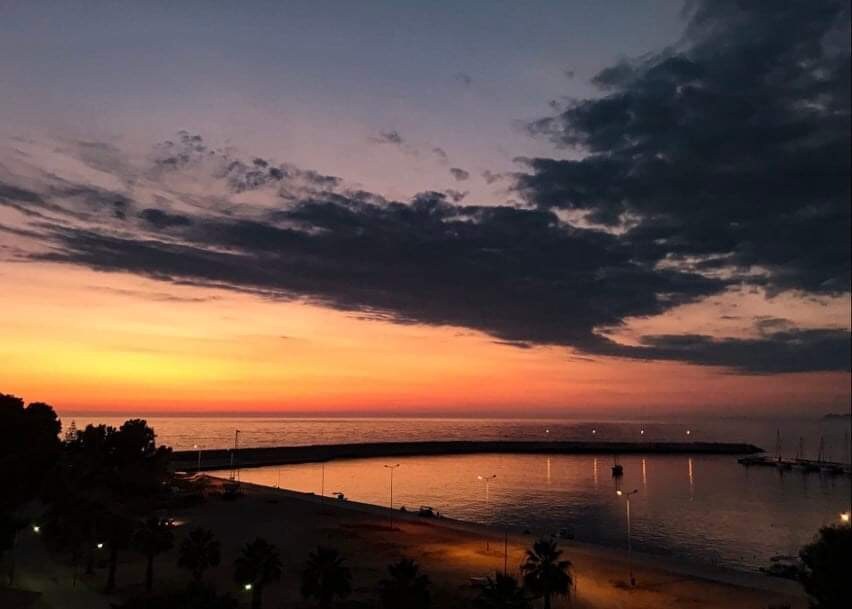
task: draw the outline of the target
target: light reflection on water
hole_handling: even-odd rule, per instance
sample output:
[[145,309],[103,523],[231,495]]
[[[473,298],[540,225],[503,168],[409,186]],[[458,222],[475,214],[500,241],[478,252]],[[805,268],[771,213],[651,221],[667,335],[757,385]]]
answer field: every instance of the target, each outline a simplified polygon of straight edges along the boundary
[[[620,480],[611,478],[610,461],[600,456],[490,455],[400,458],[394,479],[394,504],[414,509],[427,504],[447,516],[494,525],[506,525],[539,533],[571,529],[578,540],[614,546],[626,544],[624,504],[616,498],[616,490],[640,489],[631,499],[633,542],[635,550],[697,562],[751,570],[768,564],[772,556],[795,554],[800,546],[810,540],[820,526],[837,521],[839,513],[850,508],[850,478],[791,472],[781,474],[773,468],[745,468],[728,456],[621,456],[624,474]],[[325,465],[325,493],[340,491],[352,500],[387,505],[389,500],[389,477],[382,458],[331,462]],[[298,490],[320,493],[321,465],[315,464],[241,470],[241,480]],[[478,477],[497,476],[485,484]]]

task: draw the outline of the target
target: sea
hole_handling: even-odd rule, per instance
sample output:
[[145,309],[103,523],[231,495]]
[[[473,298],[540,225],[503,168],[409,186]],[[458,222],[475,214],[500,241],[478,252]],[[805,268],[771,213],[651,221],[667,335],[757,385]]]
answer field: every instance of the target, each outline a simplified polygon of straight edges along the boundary
[[[588,543],[627,548],[626,493],[630,494],[631,540],[635,552],[703,565],[753,572],[795,555],[823,526],[840,522],[840,514],[852,510],[850,476],[741,466],[733,455],[622,455],[623,477],[612,478],[613,457],[605,455],[480,455],[364,459],[246,469],[238,472],[242,481],[320,494],[343,493],[348,499],[381,505],[391,505],[389,465],[394,465],[393,506],[414,510],[426,505],[446,516],[534,534],[560,534]],[[367,418],[294,418],[268,417],[148,417],[159,442],[180,450],[244,447],[425,440],[552,440],[748,442],[785,457],[798,456],[845,462],[850,458],[850,418],[769,420],[765,419],[620,420]],[[123,417],[65,416],[65,425],[72,419],[78,428],[90,423],[121,424]]]

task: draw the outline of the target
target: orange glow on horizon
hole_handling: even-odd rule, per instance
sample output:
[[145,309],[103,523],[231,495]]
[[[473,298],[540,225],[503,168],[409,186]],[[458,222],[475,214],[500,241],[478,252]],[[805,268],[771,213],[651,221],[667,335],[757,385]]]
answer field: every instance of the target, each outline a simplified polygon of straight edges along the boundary
[[122,274],[105,274],[62,265],[5,265],[0,278],[8,286],[0,317],[1,391],[53,404],[61,412],[308,412],[322,414],[361,412],[396,414],[481,412],[496,415],[582,415],[591,411],[643,412],[647,409],[739,408],[766,405],[791,409],[816,403],[823,411],[849,395],[849,374],[806,374],[765,377],[743,376],[706,368],[669,363],[580,357],[563,348],[520,349],[495,343],[491,337],[459,328],[400,324],[358,319],[354,315],[297,302],[278,302],[233,292],[173,285]]

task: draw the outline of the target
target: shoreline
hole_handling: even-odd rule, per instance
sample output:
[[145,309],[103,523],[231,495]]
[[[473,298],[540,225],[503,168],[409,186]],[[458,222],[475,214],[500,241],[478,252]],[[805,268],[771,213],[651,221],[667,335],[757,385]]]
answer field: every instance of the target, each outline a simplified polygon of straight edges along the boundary
[[[425,518],[412,511],[404,512],[381,505],[319,496],[315,494],[245,482],[240,482],[241,488],[246,487],[254,492],[269,493],[290,499],[313,504],[324,509],[337,509],[386,518],[396,523],[412,523],[492,539],[502,547],[504,539],[514,546],[528,547],[535,540],[554,532],[541,531],[523,532],[516,527],[501,528],[476,522],[446,517]],[[806,599],[801,586],[795,581],[771,576],[755,571],[748,571],[697,563],[685,562],[676,558],[632,551],[632,562],[635,566],[708,582]],[[613,563],[629,565],[631,561],[626,550],[600,544],[557,538],[559,544],[569,556],[582,556]],[[228,479],[203,473],[203,476],[220,484],[229,483]]]
[[742,443],[692,442],[522,441],[429,441],[425,442],[391,442],[219,449],[185,450],[172,452],[172,468],[181,471],[202,471],[226,469],[233,465],[244,468],[381,457],[437,456],[481,454],[602,454],[615,455],[638,454],[681,455],[687,454],[718,455],[753,455],[764,451],[755,445]]

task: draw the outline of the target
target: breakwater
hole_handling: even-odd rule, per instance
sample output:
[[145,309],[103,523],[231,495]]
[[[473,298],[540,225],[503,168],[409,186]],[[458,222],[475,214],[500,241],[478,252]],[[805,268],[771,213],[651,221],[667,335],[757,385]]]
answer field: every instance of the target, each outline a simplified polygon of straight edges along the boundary
[[234,467],[255,467],[329,461],[333,460],[384,457],[459,455],[497,453],[508,454],[598,454],[615,455],[638,454],[678,454],[752,455],[763,451],[752,444],[707,442],[629,442],[525,441],[425,441],[421,442],[388,442],[222,449],[175,451],[172,457],[173,469],[183,471],[213,470]]

